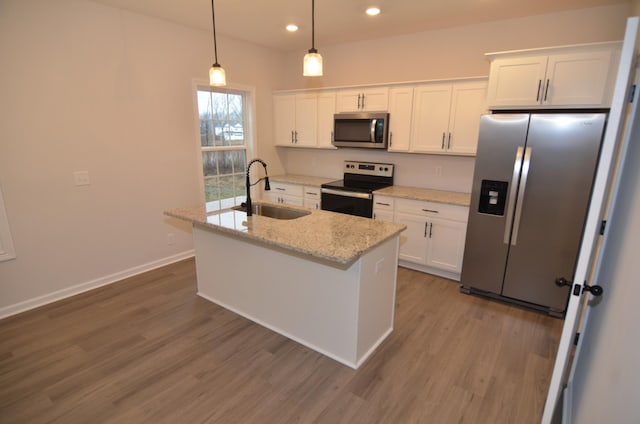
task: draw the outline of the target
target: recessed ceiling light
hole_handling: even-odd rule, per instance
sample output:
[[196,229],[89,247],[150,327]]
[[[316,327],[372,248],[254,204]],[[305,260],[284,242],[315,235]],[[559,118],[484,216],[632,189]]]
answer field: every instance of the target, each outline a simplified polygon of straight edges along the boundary
[[290,32],[294,32],[298,30],[298,26],[294,24],[290,24],[286,26],[286,30]]
[[380,13],[380,9],[377,7],[370,7],[366,10],[366,14],[370,16],[375,16],[379,14]]

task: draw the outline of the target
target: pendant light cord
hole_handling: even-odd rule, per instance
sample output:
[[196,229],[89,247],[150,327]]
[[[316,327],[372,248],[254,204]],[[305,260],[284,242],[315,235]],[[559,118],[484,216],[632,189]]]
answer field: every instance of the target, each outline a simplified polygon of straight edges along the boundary
[[316,1],[312,0],[312,50],[316,51],[315,50],[315,2]]
[[214,51],[215,65],[217,65],[218,64],[217,55],[216,30],[215,23],[214,0],[211,1],[212,7],[212,15],[213,31]]

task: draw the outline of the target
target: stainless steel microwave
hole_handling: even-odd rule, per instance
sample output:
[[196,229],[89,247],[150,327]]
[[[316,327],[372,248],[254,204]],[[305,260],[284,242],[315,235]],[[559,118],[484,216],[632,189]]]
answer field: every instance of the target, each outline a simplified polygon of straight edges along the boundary
[[369,113],[339,113],[334,115],[334,127],[332,144],[337,147],[350,147],[363,148],[386,149],[388,142],[389,113],[381,112],[373,112]]

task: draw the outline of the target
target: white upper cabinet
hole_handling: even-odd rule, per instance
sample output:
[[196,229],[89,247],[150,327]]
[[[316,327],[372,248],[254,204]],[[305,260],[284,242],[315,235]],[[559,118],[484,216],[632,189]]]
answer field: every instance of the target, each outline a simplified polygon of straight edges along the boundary
[[396,151],[405,152],[409,150],[412,117],[413,97],[413,87],[411,86],[391,88],[389,91],[389,113],[390,117],[389,126],[389,138],[388,151]]
[[491,109],[533,108],[590,108],[609,107],[610,103],[619,53],[620,43],[601,43],[596,44],[500,53],[487,54],[491,61],[488,95],[488,104]]
[[378,111],[387,111],[389,106],[389,87],[377,87],[375,88],[340,90],[337,97],[337,112],[343,112]]
[[477,139],[481,114],[486,113],[486,89],[487,85],[485,81],[467,81],[444,84],[427,84],[415,88],[413,102],[413,121],[409,152],[463,155],[475,155],[477,148]]
[[299,147],[328,148],[334,148],[331,143],[331,134],[333,130],[333,115],[335,111],[335,92],[309,92],[307,93],[285,94],[277,94],[273,95],[274,113],[274,130],[275,142],[276,146]]

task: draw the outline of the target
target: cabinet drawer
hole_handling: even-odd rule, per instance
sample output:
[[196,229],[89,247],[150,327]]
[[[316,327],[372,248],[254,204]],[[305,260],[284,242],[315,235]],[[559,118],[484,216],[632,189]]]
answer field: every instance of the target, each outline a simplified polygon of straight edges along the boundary
[[408,213],[416,215],[467,222],[468,217],[468,208],[464,206],[459,206],[435,202],[411,200],[405,199],[396,199],[395,204],[396,212]]
[[319,200],[321,195],[320,192],[320,187],[308,186],[304,186],[304,191],[303,189],[305,199],[315,199]]
[[303,195],[303,186],[295,184],[284,183],[278,182],[271,182],[271,192],[279,194],[285,194],[293,196],[297,196],[302,197]]
[[375,195],[374,196],[374,203],[373,207],[375,210],[388,211],[393,211],[394,209],[394,198]]

